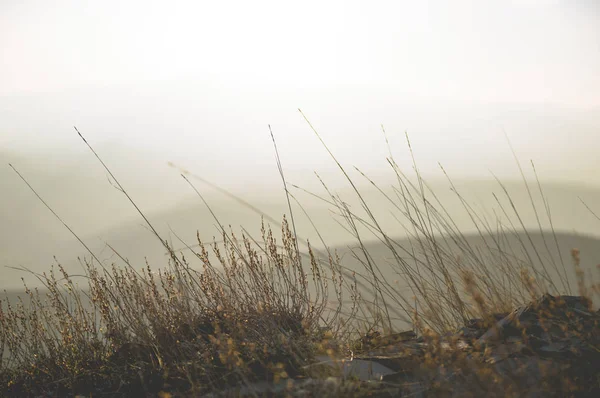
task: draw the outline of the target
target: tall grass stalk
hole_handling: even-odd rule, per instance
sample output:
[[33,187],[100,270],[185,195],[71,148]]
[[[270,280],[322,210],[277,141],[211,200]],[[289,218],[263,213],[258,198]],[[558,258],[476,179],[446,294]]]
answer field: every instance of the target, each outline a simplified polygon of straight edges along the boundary
[[[278,381],[300,376],[317,355],[343,356],[357,348],[355,339],[377,330],[390,334],[399,327],[408,326],[423,336],[440,336],[457,329],[473,318],[491,318],[494,314],[504,313],[542,293],[572,294],[571,285],[562,256],[555,262],[551,247],[560,252],[548,204],[533,164],[538,189],[551,230],[552,242],[543,241],[545,254],[537,247],[506,187],[498,180],[503,196],[493,195],[500,211],[492,221],[477,213],[454,184],[444,169],[440,167],[483,244],[476,245],[464,234],[418,170],[410,140],[406,137],[413,164],[414,178],[404,173],[390,152],[388,160],[396,184],[389,189],[382,188],[357,167],[353,170],[387,202],[399,228],[391,231],[384,229],[359,187],[304,114],[299,111],[339,169],[359,201],[360,211],[355,210],[318,176],[326,195],[310,193],[332,207],[338,223],[356,240],[352,254],[362,266],[358,269],[347,266],[336,251],[331,250],[315,228],[324,250],[318,250],[297,235],[292,202],[311,219],[291,189],[306,191],[286,181],[273,133],[272,139],[290,213],[279,223],[239,197],[237,202],[260,213],[280,229],[277,235],[263,220],[260,237],[226,230],[198,188],[189,180],[190,172],[181,175],[206,206],[217,224],[221,240],[208,243],[197,237],[197,245],[185,245],[185,252],[174,249],[161,235],[83,135],[77,133],[169,254],[166,267],[135,266],[113,249],[123,264],[104,265],[82,240],[13,166],[13,168],[39,199],[91,254],[90,260],[81,261],[86,274],[79,277],[88,286],[83,289],[61,265],[37,276],[47,293],[24,286],[27,299],[12,303],[5,299],[0,307],[0,394],[34,395],[49,392],[56,395],[109,393],[126,395],[164,391],[187,391],[195,394],[260,380]],[[392,259],[384,262],[369,251],[368,243],[374,240],[386,248]],[[540,233],[545,229],[524,173],[519,165]],[[587,296],[599,293],[596,285],[582,290]],[[400,230],[408,236],[409,245],[403,245],[398,238]],[[391,270],[403,285],[388,279]],[[507,243],[516,236],[518,248]]]

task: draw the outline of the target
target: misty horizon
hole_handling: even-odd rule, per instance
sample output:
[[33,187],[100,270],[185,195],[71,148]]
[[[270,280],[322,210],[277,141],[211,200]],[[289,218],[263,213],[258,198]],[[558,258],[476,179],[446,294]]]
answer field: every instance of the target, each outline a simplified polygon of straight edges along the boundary
[[[537,0],[430,2],[307,2],[293,6],[284,2],[191,2],[135,1],[86,4],[72,0],[54,2],[10,1],[0,3],[0,176],[2,184],[0,266],[19,263],[45,270],[54,253],[62,257],[80,254],[74,240],[13,171],[10,162],[65,221],[86,238],[145,242],[138,214],[108,180],[106,172],[74,131],[75,125],[120,180],[142,210],[160,221],[162,229],[176,219],[183,235],[192,239],[196,227],[209,239],[213,227],[192,188],[179,176],[183,169],[240,196],[278,220],[288,211],[271,135],[272,129],[287,181],[323,195],[317,172],[331,189],[349,201],[355,200],[346,180],[305,118],[386,218],[388,206],[353,167],[357,167],[387,190],[395,177],[387,159],[392,155],[403,173],[413,175],[413,159],[423,175],[447,201],[461,228],[470,229],[440,165],[475,204],[488,212],[498,211],[492,193],[502,194],[495,177],[507,185],[524,212],[528,228],[537,228],[517,160],[535,193],[538,179],[546,191],[558,232],[598,236],[597,220],[581,201],[595,211],[600,192],[597,153],[600,146],[600,10],[594,1]],[[258,222],[256,215],[191,176],[199,190],[235,225]],[[298,189],[298,199],[314,214],[331,243],[342,244],[351,238],[339,232],[327,206]],[[306,237],[316,238],[305,219]],[[131,255],[142,257],[141,246]],[[545,203],[537,199],[536,205],[545,210]],[[17,277],[3,270],[2,277]]]

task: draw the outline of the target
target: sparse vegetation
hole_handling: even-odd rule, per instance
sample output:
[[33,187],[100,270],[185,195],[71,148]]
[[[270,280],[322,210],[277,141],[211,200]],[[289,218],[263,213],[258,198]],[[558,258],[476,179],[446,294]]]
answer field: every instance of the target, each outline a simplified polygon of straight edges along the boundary
[[[548,308],[567,308],[563,311],[534,312],[540,324],[562,329],[561,342],[578,340],[587,352],[600,352],[600,329],[591,304],[600,287],[580,271],[578,251],[573,251],[573,262],[551,255],[557,241],[543,242],[550,256],[540,252],[525,232],[521,216],[508,195],[497,199],[500,213],[496,220],[485,220],[457,193],[481,237],[483,247],[474,247],[462,235],[417,170],[415,178],[408,178],[390,155],[389,164],[397,179],[393,197],[363,174],[359,173],[388,200],[391,213],[411,239],[412,247],[402,247],[395,239],[396,233],[383,230],[347,171],[335,160],[363,206],[359,213],[324,187],[329,196],[321,198],[336,210],[357,243],[355,254],[365,267],[359,271],[347,269],[335,252],[316,250],[296,236],[293,219],[283,218],[278,235],[264,223],[260,239],[221,228],[222,243],[201,241],[184,256],[164,242],[140,210],[136,208],[171,255],[167,267],[158,270],[124,261],[107,268],[93,256],[82,262],[86,272],[83,289],[61,266],[38,276],[46,291],[25,288],[28,298],[15,304],[5,300],[0,308],[0,396],[167,396],[234,395],[264,395],[252,386],[265,381],[282,387],[277,394],[383,396],[408,394],[442,396],[463,395],[524,396],[535,392],[513,373],[523,372],[523,367],[499,370],[490,359],[496,354],[489,341],[482,346],[481,333],[470,335],[464,331],[494,330],[497,321],[518,307],[540,298],[574,294],[575,284],[587,307],[561,306],[561,299],[547,299]],[[582,395],[600,392],[599,358],[586,356],[587,373],[573,372],[574,366],[557,368],[544,362],[536,392],[559,396]],[[403,369],[395,380],[372,383],[344,377],[342,358],[368,358],[371,351],[395,349],[395,357],[386,358]],[[383,265],[370,255],[365,242],[375,237],[387,248],[393,261]],[[404,287],[381,276],[383,266],[393,267]],[[506,236],[523,236],[520,249],[505,245]],[[532,345],[526,327],[517,325],[523,346]],[[420,374],[419,391],[407,374]],[[552,231],[551,213],[547,205],[543,212]],[[398,333],[399,324],[411,325],[411,332]],[[317,364],[330,356],[335,366]],[[575,281],[567,272],[573,266],[579,278]],[[111,173],[117,187],[136,205]],[[534,205],[540,230],[545,229]],[[285,186],[288,200],[295,198]],[[329,377],[342,377],[334,384]]]

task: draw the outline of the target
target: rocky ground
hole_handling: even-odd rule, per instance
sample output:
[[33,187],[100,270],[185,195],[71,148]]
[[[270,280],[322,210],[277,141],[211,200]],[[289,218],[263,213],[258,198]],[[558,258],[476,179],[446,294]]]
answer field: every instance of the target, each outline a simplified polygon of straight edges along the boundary
[[[530,397],[557,396],[600,397],[600,311],[594,311],[589,301],[582,297],[545,295],[508,314],[495,314],[488,319],[471,319],[456,333],[443,336],[418,336],[411,331],[385,336],[374,333],[362,339],[363,350],[346,358],[319,357],[320,361],[307,367],[307,377],[273,383],[259,383],[211,394],[208,396],[387,396],[423,397],[428,396],[461,397],[466,396],[507,396]],[[324,379],[328,367],[332,375]]]

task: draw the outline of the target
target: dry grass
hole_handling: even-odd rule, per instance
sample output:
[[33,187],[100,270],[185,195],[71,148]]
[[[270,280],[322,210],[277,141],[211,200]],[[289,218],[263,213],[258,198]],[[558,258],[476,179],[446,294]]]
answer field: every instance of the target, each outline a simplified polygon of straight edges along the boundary
[[[15,307],[7,302],[0,315],[0,344],[9,353],[2,366],[5,392],[17,394],[51,391],[60,395],[70,392],[84,394],[100,389],[124,394],[171,389],[201,392],[240,383],[296,376],[317,352],[323,325],[335,325],[341,316],[339,310],[327,311],[328,292],[335,291],[341,303],[343,277],[338,275],[333,264],[327,269],[312,256],[311,272],[307,273],[296,254],[293,237],[284,219],[282,246],[278,244],[271,231],[263,228],[263,241],[259,251],[247,236],[238,241],[233,234],[226,236],[224,245],[213,244],[208,248],[200,241],[200,250],[193,252],[202,263],[202,271],[192,270],[184,256],[177,259],[175,252],[168,268],[155,272],[149,266],[138,272],[131,266],[100,269],[90,262],[86,264],[88,289],[79,289],[59,264],[60,280],[53,271],[40,277],[48,291],[44,299],[38,292],[27,289],[29,303],[19,302]],[[330,287],[329,279],[336,279],[337,286]],[[219,264],[213,264],[209,249]]]
[[[293,221],[282,220],[279,241],[264,222],[258,241],[244,232],[239,237],[221,227],[222,244],[198,241],[197,249],[188,246],[190,259],[178,254],[163,240],[90,145],[92,151],[171,255],[168,266],[159,270],[131,265],[123,258],[123,265],[106,268],[93,256],[84,263],[86,288],[81,288],[61,266],[38,277],[48,291],[45,295],[25,287],[29,299],[13,304],[6,300],[0,308],[0,395],[32,396],[101,395],[201,394],[234,385],[246,385],[259,380],[276,381],[307,376],[306,367],[318,353],[334,356],[356,353],[373,342],[373,336],[391,335],[399,318],[411,324],[415,332],[431,343],[420,367],[424,369],[451,367],[461,371],[478,388],[492,384],[508,394],[519,395],[519,383],[494,373],[490,366],[452,350],[442,349],[442,336],[460,328],[476,317],[491,325],[498,313],[506,313],[544,293],[571,294],[573,282],[567,276],[565,261],[547,260],[526,233],[520,248],[508,247],[505,239],[525,230],[522,218],[509,195],[497,199],[501,214],[491,222],[482,217],[456,192],[482,240],[484,248],[471,246],[416,169],[416,178],[407,178],[390,155],[389,162],[397,181],[390,194],[358,171],[387,200],[399,226],[410,235],[412,246],[403,248],[394,238],[398,233],[383,230],[349,174],[333,157],[363,206],[360,215],[325,187],[328,197],[321,197],[337,211],[357,243],[355,254],[365,267],[360,273],[347,270],[335,253],[308,250],[302,254]],[[375,237],[388,249],[394,261],[386,265],[377,262],[364,244]],[[391,266],[409,290],[401,293],[396,284],[383,277],[383,266]],[[599,293],[598,285],[590,282],[578,285],[580,293],[590,299]],[[543,210],[550,227],[544,227],[534,204],[539,229],[553,229],[548,205]],[[450,386],[441,384],[436,387],[441,395]],[[547,251],[558,241],[543,242]],[[579,267],[578,252],[573,253],[575,268]],[[284,180],[288,199],[295,199]],[[539,182],[536,190],[544,197]]]

